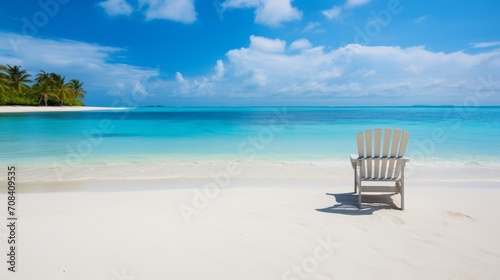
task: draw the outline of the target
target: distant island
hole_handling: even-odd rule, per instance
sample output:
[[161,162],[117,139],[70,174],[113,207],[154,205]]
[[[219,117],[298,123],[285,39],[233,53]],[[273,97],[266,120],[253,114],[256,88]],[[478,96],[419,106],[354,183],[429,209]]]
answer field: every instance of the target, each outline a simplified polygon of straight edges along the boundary
[[36,75],[34,80],[29,79],[32,77],[26,70],[22,70],[20,66],[0,65],[0,105],[47,106],[84,106],[83,102],[86,92],[83,87],[83,83],[76,79],[72,79],[66,82],[64,77],[56,73],[48,73],[42,70]]

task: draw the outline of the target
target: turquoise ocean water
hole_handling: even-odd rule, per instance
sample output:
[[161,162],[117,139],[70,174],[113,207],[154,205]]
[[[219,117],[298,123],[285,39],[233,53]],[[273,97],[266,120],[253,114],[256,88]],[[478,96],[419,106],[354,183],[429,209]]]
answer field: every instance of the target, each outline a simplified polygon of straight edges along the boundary
[[392,127],[404,129],[410,132],[410,140],[407,152],[416,161],[473,165],[500,166],[500,107],[271,107],[191,108],[163,108],[137,108],[124,111],[53,112],[47,113],[0,113],[0,162],[6,164],[45,165],[55,161],[82,164],[143,163],[174,161],[190,161],[239,159],[290,161],[327,161],[346,160],[351,153],[356,153],[355,134],[362,130],[378,127]]

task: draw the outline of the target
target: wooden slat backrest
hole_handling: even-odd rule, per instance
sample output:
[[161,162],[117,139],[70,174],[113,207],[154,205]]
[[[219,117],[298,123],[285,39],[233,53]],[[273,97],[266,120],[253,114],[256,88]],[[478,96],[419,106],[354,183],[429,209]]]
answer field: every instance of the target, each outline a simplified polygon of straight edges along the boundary
[[[374,129],[374,145],[375,143],[374,150],[374,156],[372,157],[379,158],[381,157],[381,129]],[[379,178],[380,176],[380,160],[374,160],[374,172],[372,176],[375,178]]]
[[364,146],[363,132],[359,132],[357,135],[357,140],[358,152],[358,156],[361,157],[365,157]]
[[391,129],[389,128],[383,129],[383,138],[382,135],[382,129],[378,128],[372,130],[366,130],[357,134],[358,156],[363,159],[360,169],[360,175],[364,178],[377,178],[381,179],[388,178],[397,178],[400,174],[400,170],[399,161],[396,165],[396,158],[403,157],[406,150],[409,134],[408,132],[398,129]]
[[387,166],[388,162],[387,158],[389,153],[390,145],[390,141],[392,133],[392,129],[387,128],[385,129],[384,130],[384,144],[381,162],[382,167],[381,169],[381,173],[379,178],[385,178],[387,173]]
[[[373,154],[372,153],[372,130],[366,130],[365,133],[366,153],[366,157],[368,158],[372,158]],[[372,171],[372,160],[370,159],[365,161],[366,163],[366,177],[371,177],[373,176]]]
[[[409,133],[405,131],[403,131],[403,132],[399,149],[397,157],[403,157],[406,150],[408,140],[409,136]],[[394,171],[394,177],[396,178],[400,176],[401,164],[401,162],[398,162]]]
[[[357,135],[358,156],[358,157],[363,158],[365,157],[365,151],[364,146],[365,142],[363,136],[364,138],[364,132],[359,132]],[[363,163],[360,167],[360,176],[362,177],[366,177],[364,165]]]
[[[392,158],[396,157],[397,155],[401,137],[401,130],[397,129],[394,129],[394,133],[392,137],[392,140],[390,139],[386,141],[391,141],[391,152],[389,157]],[[391,178],[394,176],[395,166],[395,160],[389,158],[388,163],[387,173],[385,178]]]

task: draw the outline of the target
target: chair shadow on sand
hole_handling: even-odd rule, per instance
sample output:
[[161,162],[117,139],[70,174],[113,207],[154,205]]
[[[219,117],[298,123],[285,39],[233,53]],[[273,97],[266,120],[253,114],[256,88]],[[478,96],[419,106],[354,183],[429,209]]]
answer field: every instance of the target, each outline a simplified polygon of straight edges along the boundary
[[328,213],[348,215],[358,216],[359,215],[372,215],[375,211],[387,209],[400,209],[394,203],[392,196],[396,194],[375,194],[363,195],[363,203],[361,209],[358,206],[358,194],[351,192],[349,193],[340,193],[336,194],[330,193],[326,193],[326,195],[333,196],[335,197],[336,203],[329,207],[324,208],[316,209],[316,211]]

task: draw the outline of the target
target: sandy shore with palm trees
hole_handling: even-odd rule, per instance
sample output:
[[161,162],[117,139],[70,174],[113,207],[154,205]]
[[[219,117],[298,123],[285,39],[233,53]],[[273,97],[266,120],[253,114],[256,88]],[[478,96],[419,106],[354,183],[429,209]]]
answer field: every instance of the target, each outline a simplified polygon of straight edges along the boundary
[[66,80],[66,77],[53,72],[49,73],[42,70],[35,76],[35,80],[31,79],[32,75],[18,65],[12,65],[0,65],[0,105],[21,105],[34,106],[39,105],[52,106],[56,105],[63,106],[84,106],[83,102],[86,92],[81,81],[77,79]]
[[105,107],[83,106],[0,106],[0,113],[13,113],[36,112],[57,112],[80,111],[88,111],[109,110],[125,110],[130,108],[118,107]]

